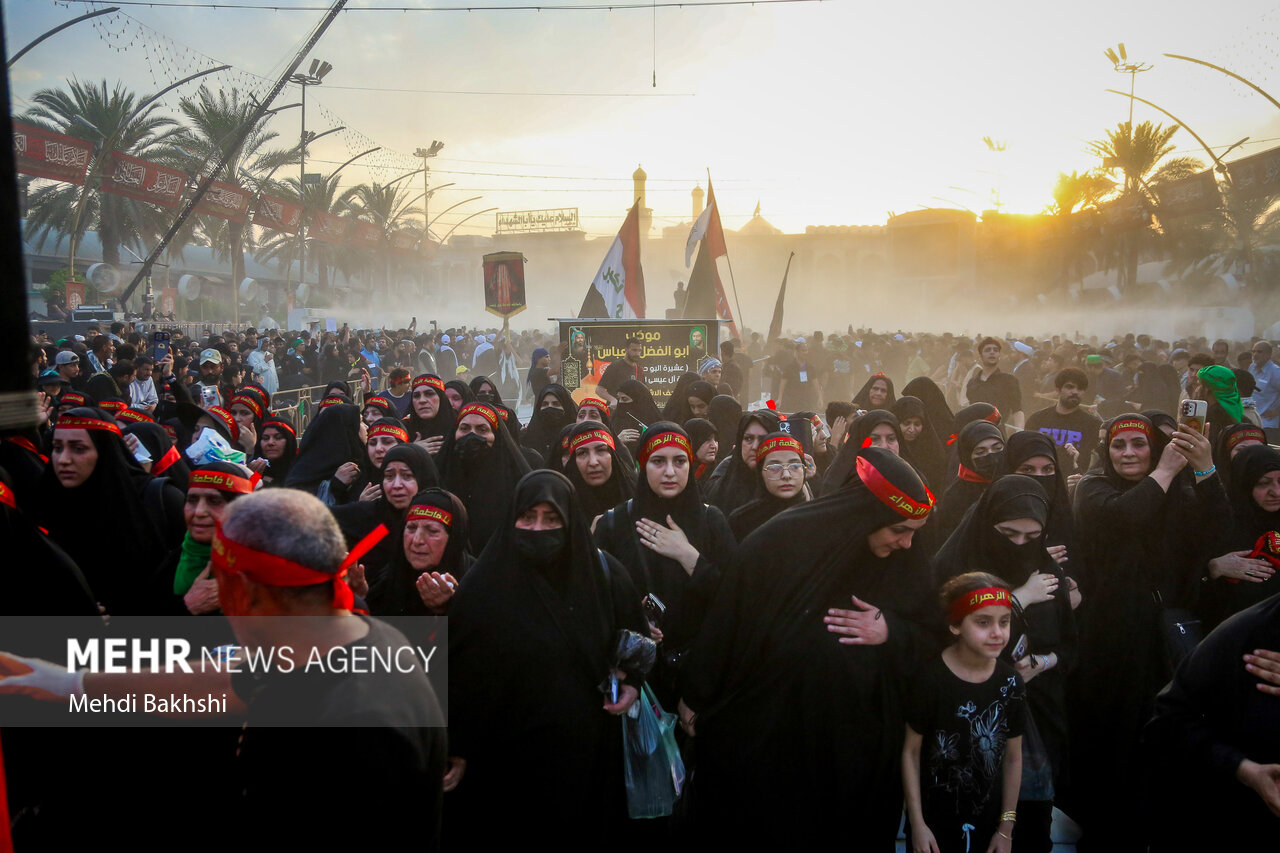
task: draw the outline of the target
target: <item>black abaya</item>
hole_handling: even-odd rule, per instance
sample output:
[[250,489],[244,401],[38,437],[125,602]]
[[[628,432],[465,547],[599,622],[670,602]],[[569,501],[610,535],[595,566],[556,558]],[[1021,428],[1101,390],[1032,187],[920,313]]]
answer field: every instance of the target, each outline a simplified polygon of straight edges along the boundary
[[[521,437],[521,445],[545,458],[557,440],[562,430],[575,421],[577,408],[569,392],[561,385],[553,383],[545,386],[539,394],[534,404],[534,411],[528,424]],[[560,409],[552,406],[543,408],[542,403],[548,394],[560,403]]]
[[[1108,440],[1101,445],[1102,473],[1086,475],[1077,485],[1074,498],[1075,515],[1087,571],[1077,577],[1083,599],[1079,610],[1081,666],[1071,678],[1072,785],[1070,813],[1080,822],[1090,843],[1111,844],[1128,849],[1142,844],[1143,824],[1114,806],[1129,797],[1142,770],[1137,742],[1143,725],[1150,716],[1155,695],[1171,675],[1165,659],[1160,610],[1152,592],[1158,589],[1166,607],[1187,608],[1195,606],[1201,569],[1212,555],[1213,538],[1203,534],[1230,524],[1230,511],[1219,480],[1213,475],[1193,485],[1189,473],[1175,478],[1167,493],[1150,475],[1135,483],[1119,477],[1112,464]],[[1125,415],[1124,421],[1147,423],[1153,471],[1168,440],[1141,415]]]
[[[641,599],[652,592],[667,608],[658,626],[663,633],[660,661],[651,678],[660,702],[672,710],[679,697],[676,691],[677,661],[664,659],[684,654],[695,639],[720,581],[723,566],[736,544],[725,518],[719,510],[702,502],[696,479],[691,478],[684,490],[674,498],[662,498],[654,493],[642,469],[635,487],[635,499],[621,502],[602,517],[595,527],[595,543],[625,566]],[[668,528],[672,517],[700,556],[690,572],[677,561],[663,556],[642,545],[635,524],[643,518]],[[683,433],[675,424],[661,421],[650,426],[641,437],[641,448],[652,438],[667,432]]]
[[[697,765],[688,795],[701,836],[709,842],[743,844],[746,849],[793,849],[824,842],[859,849],[893,851],[901,814],[900,762],[904,725],[899,679],[907,672],[921,636],[913,621],[926,620],[930,611],[928,566],[913,550],[897,550],[883,560],[872,555],[866,539],[877,530],[905,521],[856,475],[848,485],[770,521],[746,539],[737,550],[685,668],[683,697],[696,716]],[[829,607],[849,609],[854,595],[881,611],[889,629],[887,643],[869,646],[843,645],[823,622]],[[861,450],[871,468],[911,503],[928,504],[924,486],[909,465],[882,448]]]
[[[527,841],[531,837],[553,837],[567,849],[583,850],[619,842],[627,828],[621,722],[604,710],[600,684],[610,671],[620,629],[648,634],[638,595],[623,567],[596,550],[569,481],[555,472],[535,471],[520,480],[499,529],[460,587],[450,606],[450,752],[467,760],[466,774],[446,802],[446,833],[460,846]],[[559,530],[517,530],[514,524],[527,509],[541,502],[551,503],[565,523]]]

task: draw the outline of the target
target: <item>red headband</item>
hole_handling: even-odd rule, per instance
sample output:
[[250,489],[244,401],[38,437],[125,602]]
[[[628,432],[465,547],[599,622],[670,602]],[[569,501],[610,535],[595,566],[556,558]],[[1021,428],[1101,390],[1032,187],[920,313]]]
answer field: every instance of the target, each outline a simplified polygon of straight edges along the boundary
[[242,392],[237,392],[231,399],[232,404],[241,404],[249,408],[256,418],[261,418],[263,414],[263,409],[261,404],[257,398],[250,394]]
[[866,457],[860,455],[856,462],[857,474],[865,486],[883,503],[898,514],[909,519],[921,519],[926,517],[934,507],[935,499],[929,488],[924,486],[927,502],[916,501],[884,477]]
[[251,494],[254,489],[254,483],[249,479],[225,472],[196,470],[189,475],[188,488],[207,488],[235,494]]
[[993,411],[983,419],[994,424],[999,424],[1002,417],[998,409],[993,406]]
[[458,415],[458,421],[469,415],[479,415],[489,422],[491,426],[496,429],[499,424],[497,415],[492,408],[484,404],[478,403],[470,403],[463,406]]
[[597,408],[607,415],[610,411],[609,405],[601,398],[594,396],[586,396],[578,404],[579,410],[590,407]]
[[369,428],[368,435],[370,439],[380,436],[390,436],[397,439],[402,442],[406,443],[410,440],[406,429],[400,426],[388,424],[377,424]]
[[986,587],[963,595],[951,601],[948,607],[948,617],[950,624],[958,624],[968,615],[980,609],[991,606],[1001,606],[1013,608],[1010,591],[999,587]]
[[122,401],[116,400],[107,400],[99,403],[99,408],[110,413],[114,416],[118,416],[122,412],[128,408],[127,404]]
[[205,414],[212,415],[222,422],[228,429],[233,443],[239,441],[239,426],[233,415],[227,410],[219,406],[213,406],[205,410]]
[[682,449],[692,463],[694,454],[689,441],[685,436],[674,432],[663,432],[651,437],[641,450],[639,456],[639,465],[642,467],[647,464],[648,459],[654,453],[662,449],[673,446]]
[[780,451],[793,451],[803,457],[805,453],[800,442],[791,436],[776,436],[761,443],[756,453],[757,464],[761,463],[769,453]]
[[72,429],[99,430],[112,433],[122,439],[122,433],[118,425],[114,423],[94,418],[75,416],[62,416],[56,423],[55,430]]
[[615,443],[611,434],[604,430],[597,429],[584,432],[572,438],[568,446],[569,451],[574,453],[581,447],[594,443],[602,443],[608,446],[611,450],[615,448]]
[[154,419],[145,413],[131,408],[126,408],[116,413],[115,417],[119,420],[125,420],[137,423],[155,423]]
[[87,398],[81,393],[72,391],[68,391],[61,396],[58,401],[59,405],[64,405],[70,403],[75,407],[83,407],[88,405]]
[[318,406],[318,411],[321,411],[327,408],[336,405],[343,404],[347,401],[340,397],[325,397]]
[[176,447],[171,444],[168,449],[161,458],[153,463],[151,471],[153,476],[157,476],[161,474],[182,458]]
[[1234,432],[1227,438],[1226,449],[1228,452],[1243,441],[1250,440],[1255,440],[1265,444],[1267,443],[1266,435],[1262,430],[1256,427],[1249,426]]
[[453,514],[443,509],[430,505],[412,505],[406,515],[406,522],[411,520],[418,519],[435,520],[447,528],[452,526]]
[[296,432],[292,426],[286,422],[277,420],[272,420],[263,424],[263,428],[272,427],[283,430],[296,439]]
[[0,482],[0,504],[6,505],[17,510],[16,498],[12,490],[5,483]]
[[414,378],[411,388],[416,389],[423,385],[427,385],[437,390],[443,394],[445,390],[444,381],[437,376],[429,374],[424,374]]
[[215,567],[232,574],[243,574],[260,583],[271,586],[284,587],[310,586],[328,582],[333,584],[334,592],[332,603],[335,609],[350,610],[354,603],[354,595],[345,580],[348,569],[389,532],[385,525],[380,525],[358,543],[349,553],[335,575],[312,569],[278,556],[262,552],[225,538],[219,524],[212,543],[211,560]]
[[1152,426],[1148,422],[1132,418],[1118,418],[1111,426],[1108,431],[1108,441],[1114,438],[1118,433],[1126,431],[1138,431],[1145,435],[1149,440],[1153,440],[1153,435]]
[[386,398],[376,395],[369,398],[365,401],[365,407],[374,406],[388,412],[393,412],[393,405]]

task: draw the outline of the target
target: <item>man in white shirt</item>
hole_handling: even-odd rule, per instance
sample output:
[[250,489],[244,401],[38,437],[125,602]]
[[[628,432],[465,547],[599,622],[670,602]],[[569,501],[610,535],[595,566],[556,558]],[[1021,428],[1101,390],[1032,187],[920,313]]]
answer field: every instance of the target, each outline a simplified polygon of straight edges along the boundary
[[149,415],[153,413],[158,403],[158,396],[152,374],[154,362],[150,356],[138,356],[135,360],[135,380],[129,385],[130,408],[143,412]]
[[273,354],[270,347],[271,339],[264,337],[258,347],[248,354],[247,361],[248,365],[258,377],[268,394],[275,394],[279,389],[279,380]]
[[1272,345],[1263,339],[1255,343],[1252,349],[1252,362],[1249,367],[1250,373],[1254,376],[1257,387],[1252,397],[1264,428],[1280,428],[1280,367],[1272,359]]

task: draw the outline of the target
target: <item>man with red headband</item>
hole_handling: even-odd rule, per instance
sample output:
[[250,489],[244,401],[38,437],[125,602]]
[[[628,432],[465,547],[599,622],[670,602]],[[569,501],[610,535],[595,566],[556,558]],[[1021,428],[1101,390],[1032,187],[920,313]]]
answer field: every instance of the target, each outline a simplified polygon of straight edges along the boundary
[[[278,489],[243,496],[227,507],[213,542],[211,560],[221,607],[241,646],[239,671],[233,674],[194,666],[194,672],[69,673],[64,664],[0,655],[0,691],[66,703],[70,696],[121,699],[129,694],[226,695],[226,712],[247,719],[237,750],[238,788],[217,805],[221,822],[230,820],[233,836],[261,845],[276,839],[301,847],[335,850],[352,842],[376,846],[405,841],[400,820],[360,820],[341,805],[356,786],[376,784],[378,812],[412,821],[412,836],[420,849],[438,849],[445,745],[441,708],[416,656],[395,654],[395,668],[357,665],[375,650],[412,647],[403,634],[388,625],[351,611],[352,595],[344,576],[361,552],[359,546],[348,556],[342,535],[325,505],[301,491]],[[269,667],[244,664],[249,653],[275,651],[278,663]],[[349,665],[303,666],[315,660],[346,661]],[[292,660],[292,672],[278,661]]]

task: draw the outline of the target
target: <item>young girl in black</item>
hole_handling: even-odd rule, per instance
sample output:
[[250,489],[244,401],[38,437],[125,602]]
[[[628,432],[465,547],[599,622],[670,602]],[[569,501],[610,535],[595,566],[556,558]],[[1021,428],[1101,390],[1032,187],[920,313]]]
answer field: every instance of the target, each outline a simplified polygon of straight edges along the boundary
[[908,842],[916,853],[967,853],[986,849],[987,853],[1010,853],[1021,777],[1022,722],[1024,687],[1014,668],[998,659],[1009,639],[1012,607],[1009,585],[989,573],[973,572],[957,576],[943,586],[941,596],[954,641],[917,676],[908,698],[902,762],[903,782],[908,818]]

